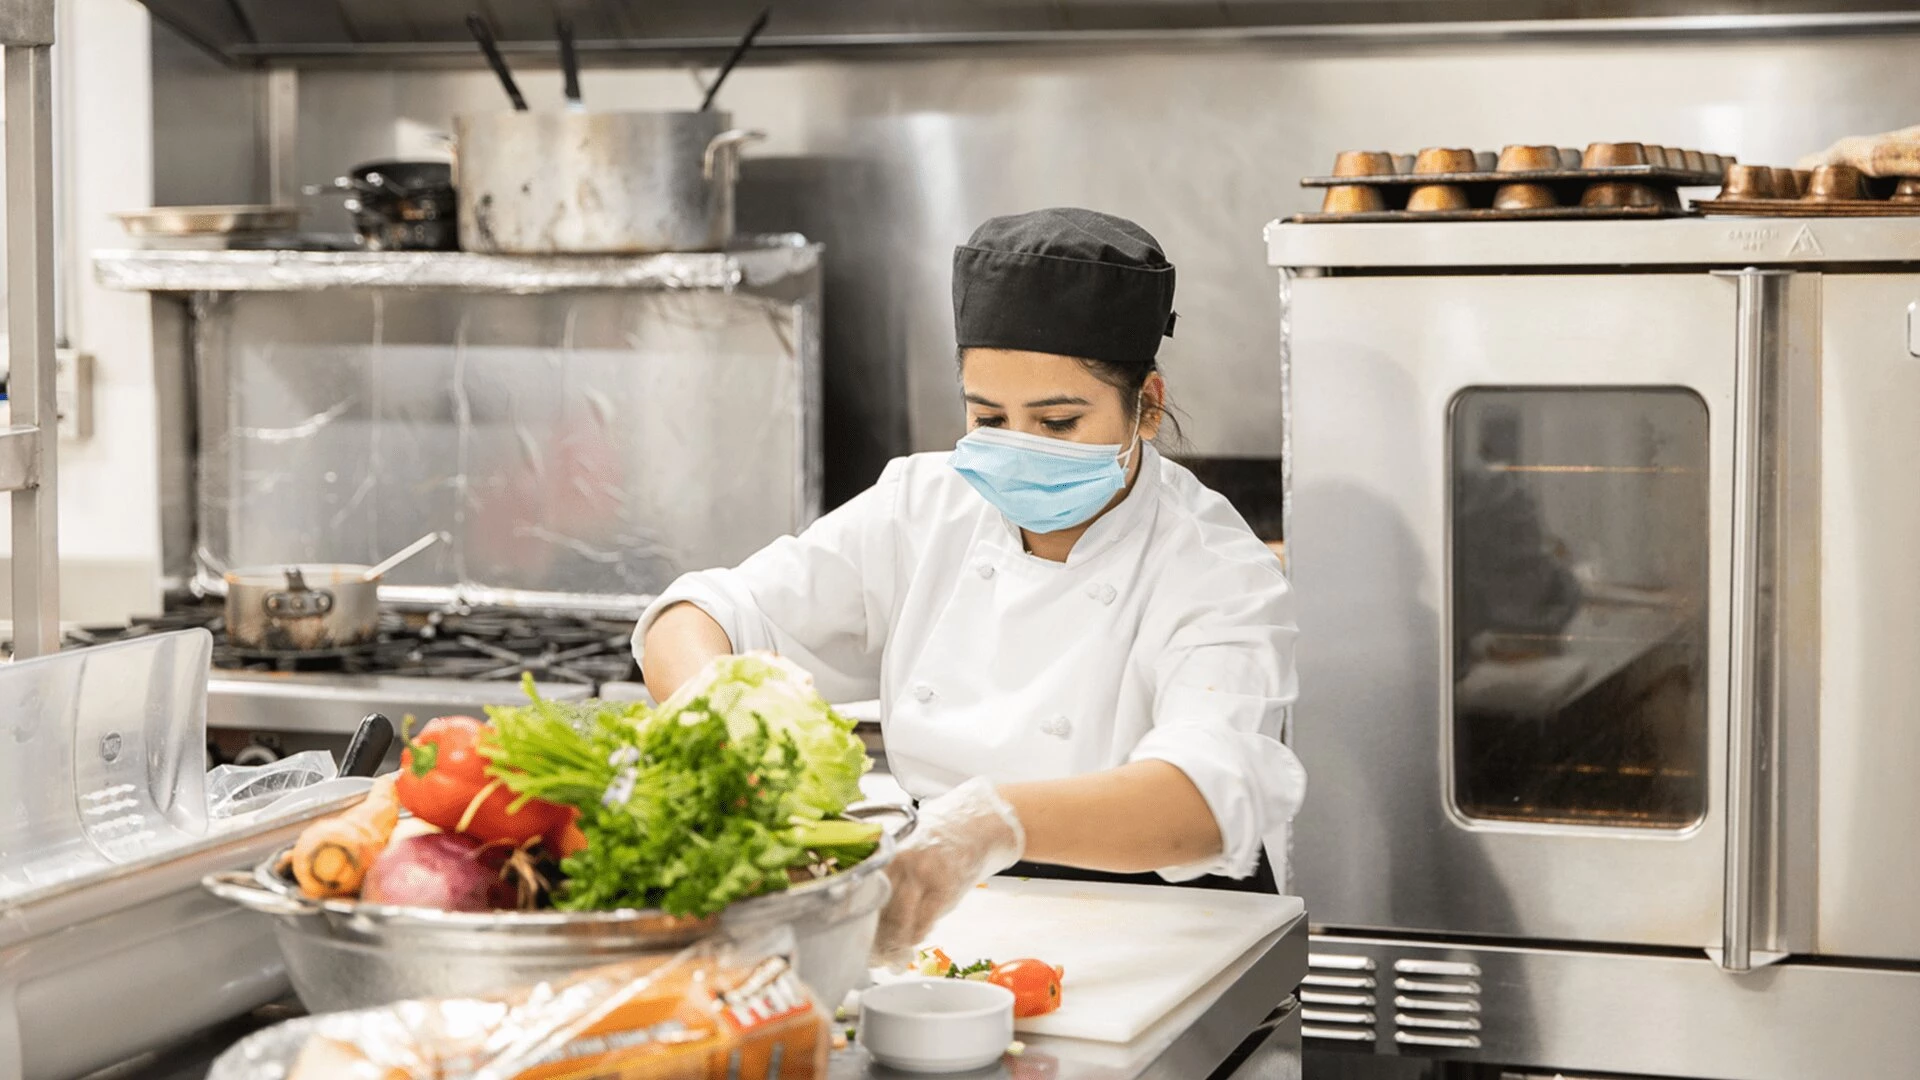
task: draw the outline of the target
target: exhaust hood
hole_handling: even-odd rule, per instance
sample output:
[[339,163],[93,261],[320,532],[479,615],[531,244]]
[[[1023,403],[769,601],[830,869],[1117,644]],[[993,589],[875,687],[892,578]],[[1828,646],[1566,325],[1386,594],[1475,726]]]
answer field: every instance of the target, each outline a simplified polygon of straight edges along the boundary
[[[1590,33],[1625,35],[1846,32],[1920,23],[1908,0],[857,0],[790,0],[773,4],[773,19],[757,52],[831,52],[878,47],[1121,43],[1131,40],[1341,38],[1388,40],[1515,38]],[[540,65],[553,63],[555,19],[573,19],[580,51],[595,62],[637,62],[710,54],[727,48],[766,4],[764,0],[281,0],[142,0],[153,16],[229,63],[244,65],[407,65],[480,62],[463,20],[475,9],[489,17],[504,50]]]

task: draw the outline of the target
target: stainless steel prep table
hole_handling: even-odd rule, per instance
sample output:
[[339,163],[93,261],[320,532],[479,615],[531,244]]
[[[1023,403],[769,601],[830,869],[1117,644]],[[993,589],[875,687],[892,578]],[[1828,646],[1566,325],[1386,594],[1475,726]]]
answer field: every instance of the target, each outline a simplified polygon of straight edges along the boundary
[[[1253,1080],[1299,1080],[1302,1018],[1294,994],[1306,972],[1307,926],[1305,914],[1268,936],[1139,1039],[1124,1045],[1041,1037],[1027,1039],[1025,1053],[991,1068],[962,1075],[971,1080],[1201,1080],[1211,1074],[1283,1001],[1287,1005],[1264,1044],[1235,1075]],[[191,1080],[205,1076],[214,1058],[251,1031],[292,1015],[284,1003],[255,1013],[255,1024],[236,1020],[190,1044],[110,1071],[99,1080]],[[908,1075],[870,1063],[864,1051],[855,1045],[833,1056],[828,1080],[894,1080]]]

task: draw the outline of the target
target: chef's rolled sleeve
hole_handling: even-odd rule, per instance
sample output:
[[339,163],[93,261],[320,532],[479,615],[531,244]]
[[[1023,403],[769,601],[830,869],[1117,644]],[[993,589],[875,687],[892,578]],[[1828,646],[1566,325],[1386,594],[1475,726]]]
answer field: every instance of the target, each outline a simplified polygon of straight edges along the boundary
[[698,571],[681,576],[651,604],[635,629],[634,650],[644,668],[644,635],[660,615],[675,604],[689,603],[709,615],[725,632],[735,652],[772,651],[788,657],[812,674],[821,693],[833,702],[867,700],[878,695],[881,654],[888,636],[897,567],[893,531],[900,479],[898,467],[890,466],[876,485],[815,522],[800,535],[779,538],[735,568]]
[[1168,881],[1183,881],[1210,874],[1244,879],[1256,870],[1264,838],[1278,834],[1299,809],[1305,792],[1305,768],[1281,739],[1286,709],[1296,696],[1292,662],[1294,631],[1288,619],[1285,624],[1197,625],[1182,631],[1159,666],[1153,726],[1135,746],[1129,761],[1160,760],[1178,767],[1196,787],[1214,815],[1223,846],[1216,858],[1159,871]]

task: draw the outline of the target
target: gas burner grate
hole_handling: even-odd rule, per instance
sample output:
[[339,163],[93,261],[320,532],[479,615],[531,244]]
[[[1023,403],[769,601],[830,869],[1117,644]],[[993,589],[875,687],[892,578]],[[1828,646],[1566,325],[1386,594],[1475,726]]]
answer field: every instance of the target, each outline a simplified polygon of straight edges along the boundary
[[158,616],[136,619],[131,625],[74,628],[67,633],[67,647],[84,647],[182,629],[205,628],[217,635],[212,664],[219,670],[387,675],[475,680],[516,680],[529,671],[537,680],[599,687],[604,682],[637,680],[640,672],[630,653],[631,622],[558,613],[489,609],[466,613],[382,613],[379,639],[362,648],[321,652],[265,653],[234,649],[224,642],[223,609],[216,600],[176,608]]

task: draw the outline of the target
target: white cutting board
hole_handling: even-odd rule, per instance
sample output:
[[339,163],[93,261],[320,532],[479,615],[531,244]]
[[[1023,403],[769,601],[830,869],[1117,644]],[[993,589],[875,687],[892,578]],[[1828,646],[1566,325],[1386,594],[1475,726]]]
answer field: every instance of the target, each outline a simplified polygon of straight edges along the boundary
[[958,965],[984,958],[1000,962],[1031,956],[1065,969],[1061,1007],[1052,1014],[1016,1021],[1017,1032],[1127,1043],[1206,984],[1258,942],[1303,912],[1302,900],[1294,897],[1171,887],[996,878],[971,892],[955,911],[937,924],[924,946],[941,948]]

